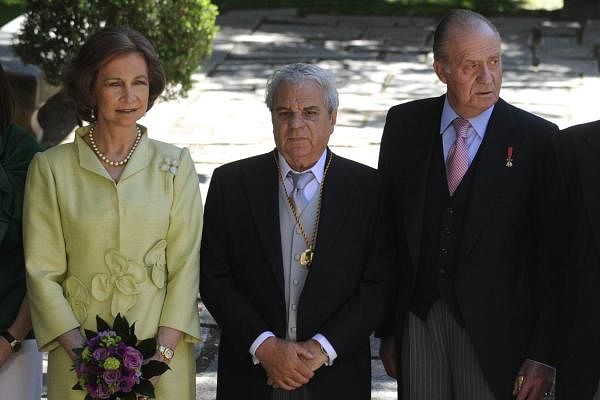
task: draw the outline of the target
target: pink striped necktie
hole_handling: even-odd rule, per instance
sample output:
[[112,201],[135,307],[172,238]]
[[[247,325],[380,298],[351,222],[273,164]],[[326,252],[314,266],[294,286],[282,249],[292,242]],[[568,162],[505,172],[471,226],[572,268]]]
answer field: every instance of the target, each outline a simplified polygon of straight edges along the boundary
[[467,134],[468,130],[471,125],[468,121],[460,117],[459,117],[452,121],[453,126],[456,132],[456,140],[449,150],[446,166],[447,179],[449,194],[452,196],[466,173],[468,169],[468,157]]

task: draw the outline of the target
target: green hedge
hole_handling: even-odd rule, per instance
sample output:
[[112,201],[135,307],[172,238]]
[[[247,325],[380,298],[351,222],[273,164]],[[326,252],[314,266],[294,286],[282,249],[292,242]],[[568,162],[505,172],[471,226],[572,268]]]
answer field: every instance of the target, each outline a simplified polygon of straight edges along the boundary
[[2,26],[21,14],[25,11],[25,0],[0,0],[0,26]]
[[314,13],[363,15],[434,15],[443,14],[454,8],[464,8],[473,9],[488,15],[497,15],[503,13],[514,14],[528,13],[522,9],[533,2],[542,6],[547,5],[555,5],[556,1],[532,0],[213,0],[222,12],[234,9],[270,8],[288,7],[297,8],[301,14]]
[[60,84],[62,70],[65,63],[80,47],[89,35],[105,25],[128,25],[145,35],[154,45],[164,66],[168,84],[165,95],[170,98],[180,95],[185,95],[192,85],[191,75],[197,70],[200,64],[210,53],[212,41],[217,31],[215,24],[218,9],[208,0],[29,0],[27,6],[26,21],[19,34],[15,50],[24,62],[40,66],[45,72],[50,83]]

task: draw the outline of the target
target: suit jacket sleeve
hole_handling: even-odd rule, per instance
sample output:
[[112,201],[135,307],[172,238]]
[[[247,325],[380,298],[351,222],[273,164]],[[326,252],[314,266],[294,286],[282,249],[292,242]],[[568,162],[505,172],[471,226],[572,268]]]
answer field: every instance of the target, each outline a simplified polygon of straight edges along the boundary
[[201,268],[200,289],[202,300],[222,329],[230,337],[232,344],[242,346],[237,351],[248,351],[253,341],[263,332],[271,329],[252,305],[252,301],[235,282],[234,275],[234,269],[229,252],[228,244],[230,237],[224,222],[227,210],[223,207],[225,203],[224,198],[229,195],[226,189],[229,177],[225,174],[222,168],[217,168],[214,172],[206,199],[203,232],[201,248]]
[[404,234],[404,223],[401,210],[403,209],[401,192],[403,189],[401,185],[403,181],[397,174],[400,169],[398,164],[397,137],[401,131],[401,119],[395,107],[388,112],[381,141],[378,166],[383,182],[383,203],[386,227],[390,241],[395,248],[394,256],[391,269],[392,279],[395,284],[392,300],[387,314],[375,333],[377,337],[387,337],[392,336],[399,331],[401,335],[408,299],[407,298],[410,273],[410,267],[408,251]]
[[167,243],[166,254],[168,271],[167,276],[167,288],[160,319],[160,326],[166,326],[180,331],[186,334],[185,340],[194,342],[200,339],[197,302],[199,271],[199,256],[200,238],[202,230],[202,207],[198,181],[193,162],[187,149],[182,149],[180,156],[178,172],[174,179],[174,196],[170,216],[170,223],[166,238]]
[[367,251],[367,255],[363,269],[354,294],[341,306],[339,310],[327,320],[319,331],[328,339],[340,357],[353,352],[359,345],[364,344],[365,340],[381,322],[391,305],[395,283],[392,277],[392,262],[394,258],[394,250],[387,227],[383,203],[384,199],[379,179],[372,179],[377,185],[371,189],[366,186],[360,188],[373,197],[374,209],[370,225],[371,229],[365,237],[371,238],[364,243],[355,243],[351,245],[364,246]]
[[533,233],[537,239],[537,260],[534,265],[532,288],[538,315],[529,350],[528,358],[551,365],[555,365],[555,333],[557,329],[557,322],[558,302],[560,295],[560,273],[563,245],[560,240],[560,217],[559,210],[561,194],[561,180],[559,172],[556,144],[557,127],[553,124],[541,148],[542,155],[538,157],[538,161],[534,179],[534,186],[531,191],[533,197],[530,206],[530,214],[532,219]]
[[67,271],[67,258],[54,177],[49,163],[44,153],[38,153],[31,163],[27,177],[23,216],[24,246],[26,258],[27,283],[33,327],[39,348],[43,351],[49,351],[57,347],[59,343],[54,340],[62,334],[80,326],[72,310],[63,293],[62,283]]

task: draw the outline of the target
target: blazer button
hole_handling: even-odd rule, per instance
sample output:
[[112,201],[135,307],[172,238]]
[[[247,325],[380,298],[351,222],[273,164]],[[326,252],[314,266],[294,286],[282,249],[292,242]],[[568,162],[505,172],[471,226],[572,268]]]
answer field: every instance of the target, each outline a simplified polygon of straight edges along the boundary
[[439,272],[443,275],[446,274],[446,270],[444,268],[440,268]]
[[454,214],[454,209],[451,207],[447,208],[448,215],[449,214],[451,215]]
[[295,333],[296,331],[296,327],[291,327],[290,330],[291,332]]
[[448,227],[444,227],[443,230],[444,234],[449,235],[451,234],[451,229]]
[[442,248],[441,250],[440,248],[440,253],[443,257],[444,256],[448,254],[448,250],[446,248]]
[[296,286],[300,283],[299,282],[298,280],[293,280],[293,285]]
[[295,261],[299,261],[300,259],[300,255],[298,254],[297,253],[294,257]]
[[298,227],[295,229],[295,233],[298,235],[302,234],[301,233],[301,231]]
[[296,304],[292,304],[292,310],[295,311],[297,310],[297,305]]

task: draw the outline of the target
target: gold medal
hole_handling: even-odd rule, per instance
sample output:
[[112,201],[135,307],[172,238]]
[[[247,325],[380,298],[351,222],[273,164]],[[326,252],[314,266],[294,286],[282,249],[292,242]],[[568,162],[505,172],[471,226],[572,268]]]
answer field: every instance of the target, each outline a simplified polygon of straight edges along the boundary
[[296,211],[296,207],[291,196],[287,192],[277,159],[276,153],[274,153],[274,159],[280,183],[283,190],[286,196],[289,208],[299,228],[305,243],[308,248],[301,253],[299,261],[300,265],[305,268],[309,268],[314,258],[314,249],[316,244],[319,222],[324,183],[334,155],[331,153],[325,167],[322,180],[319,189],[319,195],[313,230],[312,240],[309,240],[301,220]]
[[314,252],[310,247],[303,252],[301,254],[300,259],[300,263],[303,267],[308,268],[312,262],[314,256]]

